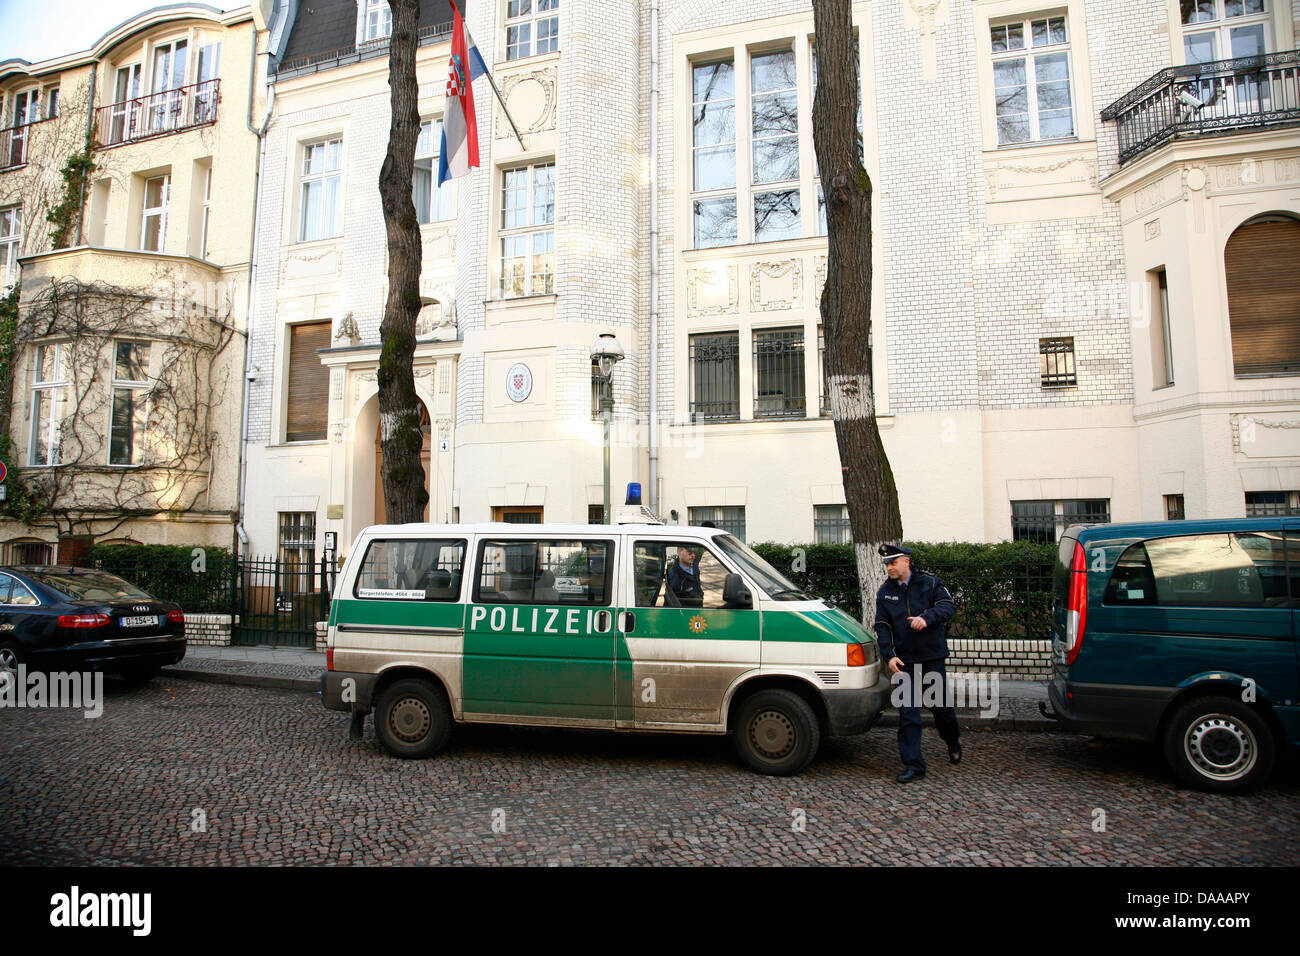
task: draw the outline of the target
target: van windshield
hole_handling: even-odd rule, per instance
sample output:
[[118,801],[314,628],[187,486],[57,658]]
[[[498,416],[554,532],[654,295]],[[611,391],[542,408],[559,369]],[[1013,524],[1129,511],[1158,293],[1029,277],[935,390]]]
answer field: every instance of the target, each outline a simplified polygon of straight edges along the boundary
[[798,588],[749,547],[731,535],[725,534],[713,538],[711,543],[721,553],[730,559],[741,568],[768,597],[775,600],[790,601],[812,600],[813,598]]

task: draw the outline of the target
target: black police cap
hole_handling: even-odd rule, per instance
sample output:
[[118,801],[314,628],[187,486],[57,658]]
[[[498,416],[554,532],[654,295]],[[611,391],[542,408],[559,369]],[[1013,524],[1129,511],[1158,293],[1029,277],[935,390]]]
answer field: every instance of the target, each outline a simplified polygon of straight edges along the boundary
[[910,556],[912,553],[911,549],[892,544],[881,544],[878,549],[878,553],[886,565],[900,556]]

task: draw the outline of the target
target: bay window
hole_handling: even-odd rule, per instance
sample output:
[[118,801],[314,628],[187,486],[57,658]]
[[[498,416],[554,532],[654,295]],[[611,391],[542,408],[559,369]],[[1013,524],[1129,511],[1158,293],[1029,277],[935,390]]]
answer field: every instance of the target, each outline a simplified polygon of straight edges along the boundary
[[69,343],[37,345],[32,385],[32,426],[29,461],[32,466],[53,466],[61,463],[63,421],[70,413],[68,363]]

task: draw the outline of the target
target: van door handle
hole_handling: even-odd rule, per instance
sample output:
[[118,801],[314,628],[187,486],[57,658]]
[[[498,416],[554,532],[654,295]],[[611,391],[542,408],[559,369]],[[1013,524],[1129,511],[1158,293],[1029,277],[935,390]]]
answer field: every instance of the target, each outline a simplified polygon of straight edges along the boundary
[[610,630],[611,620],[611,612],[607,610],[598,610],[595,616],[594,629],[597,633],[604,634]]
[[622,620],[620,624],[620,630],[624,633],[631,633],[635,628],[636,624],[635,613],[630,611],[625,611],[622,615]]

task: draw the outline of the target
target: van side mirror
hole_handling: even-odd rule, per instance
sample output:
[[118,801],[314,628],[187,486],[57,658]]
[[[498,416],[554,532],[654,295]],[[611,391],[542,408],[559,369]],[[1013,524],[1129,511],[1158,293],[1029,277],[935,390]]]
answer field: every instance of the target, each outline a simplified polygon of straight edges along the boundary
[[736,609],[751,609],[753,605],[751,592],[744,586],[743,578],[738,573],[730,573],[725,576],[723,598],[725,607]]

